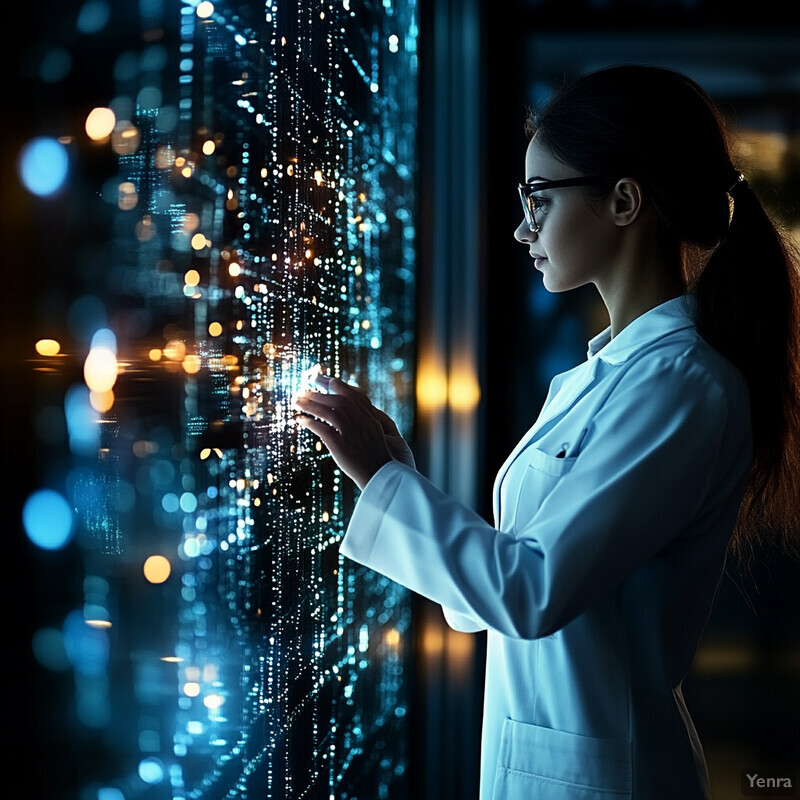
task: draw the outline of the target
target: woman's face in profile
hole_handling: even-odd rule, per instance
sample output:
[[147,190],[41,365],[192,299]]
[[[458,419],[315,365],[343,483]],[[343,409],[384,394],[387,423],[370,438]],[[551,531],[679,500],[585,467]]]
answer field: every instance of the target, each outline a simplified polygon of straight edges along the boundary
[[[601,204],[590,199],[584,187],[563,187],[545,190],[535,194],[537,233],[531,230],[524,218],[514,234],[516,239],[527,246],[535,267],[542,273],[545,288],[552,292],[562,292],[590,283],[596,283],[609,268],[618,244],[616,227],[602,215]],[[557,180],[580,177],[580,172],[558,160],[533,136],[527,148],[525,158],[525,182]]]

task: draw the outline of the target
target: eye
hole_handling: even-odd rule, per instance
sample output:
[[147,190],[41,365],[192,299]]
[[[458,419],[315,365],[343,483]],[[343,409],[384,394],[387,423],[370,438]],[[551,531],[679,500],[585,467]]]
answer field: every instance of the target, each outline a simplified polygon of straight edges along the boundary
[[530,199],[532,207],[535,212],[544,211],[550,202],[549,198],[531,195]]

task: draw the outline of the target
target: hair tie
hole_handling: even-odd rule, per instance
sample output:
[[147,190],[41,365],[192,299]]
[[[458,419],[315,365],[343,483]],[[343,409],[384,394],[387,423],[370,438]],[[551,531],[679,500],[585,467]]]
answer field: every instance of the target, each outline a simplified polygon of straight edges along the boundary
[[749,189],[749,185],[745,177],[742,173],[739,173],[734,183],[728,188],[727,192],[734,200],[738,194],[739,195]]

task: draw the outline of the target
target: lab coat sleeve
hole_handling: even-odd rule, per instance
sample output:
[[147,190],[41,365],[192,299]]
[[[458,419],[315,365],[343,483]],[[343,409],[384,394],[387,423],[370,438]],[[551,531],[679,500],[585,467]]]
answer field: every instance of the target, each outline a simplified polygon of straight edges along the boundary
[[516,519],[513,536],[497,530],[471,511],[439,490],[418,473],[396,462],[385,465],[364,488],[342,543],[343,553],[436,602],[472,623],[517,638],[537,638],[558,630],[628,577],[638,565],[654,555],[693,521],[720,477],[731,474],[731,464],[719,463],[723,437],[730,435],[727,396],[714,377],[692,360],[652,358],[646,369],[628,369],[592,421],[574,464],[527,519]]

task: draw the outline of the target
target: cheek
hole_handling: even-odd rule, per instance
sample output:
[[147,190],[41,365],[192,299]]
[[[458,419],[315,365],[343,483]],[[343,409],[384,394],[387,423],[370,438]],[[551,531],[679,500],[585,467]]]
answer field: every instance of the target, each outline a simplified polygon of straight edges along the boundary
[[542,232],[547,235],[548,255],[561,262],[569,263],[575,267],[596,263],[597,259],[607,252],[609,244],[609,226],[585,204],[579,202],[564,210],[565,213],[554,215],[550,229]]

